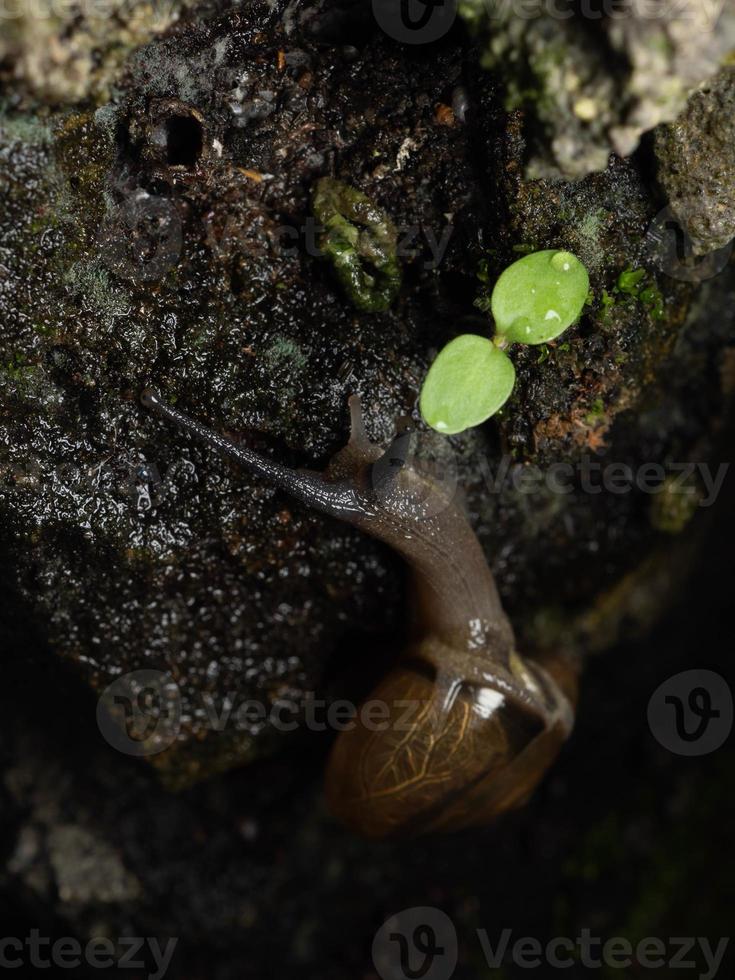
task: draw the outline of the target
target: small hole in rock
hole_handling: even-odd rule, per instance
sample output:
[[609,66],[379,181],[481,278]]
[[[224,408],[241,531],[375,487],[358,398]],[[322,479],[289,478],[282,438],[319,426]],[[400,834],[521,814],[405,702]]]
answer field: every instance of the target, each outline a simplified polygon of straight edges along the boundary
[[179,165],[189,167],[195,165],[203,150],[203,129],[201,124],[195,117],[188,115],[175,115],[166,120],[166,155],[167,163],[172,166]]

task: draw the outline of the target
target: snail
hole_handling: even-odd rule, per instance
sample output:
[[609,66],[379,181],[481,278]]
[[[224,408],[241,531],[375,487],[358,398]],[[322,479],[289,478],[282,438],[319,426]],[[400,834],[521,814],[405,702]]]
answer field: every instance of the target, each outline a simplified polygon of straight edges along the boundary
[[562,656],[542,663],[524,659],[516,652],[513,631],[502,605],[481,545],[452,490],[408,456],[410,429],[403,424],[387,451],[368,441],[358,396],[350,397],[351,430],[349,440],[321,472],[290,469],[210,430],[165,403],[157,392],[147,388],[140,397],[145,407],[311,507],[345,521],[389,545],[403,557],[410,570],[410,608],[405,648],[370,697],[385,707],[382,724],[366,724],[358,710],[355,725],[338,734],[327,765],[325,792],[329,808],[340,821],[365,836],[384,837],[481,825],[526,802],[572,729],[577,672]]

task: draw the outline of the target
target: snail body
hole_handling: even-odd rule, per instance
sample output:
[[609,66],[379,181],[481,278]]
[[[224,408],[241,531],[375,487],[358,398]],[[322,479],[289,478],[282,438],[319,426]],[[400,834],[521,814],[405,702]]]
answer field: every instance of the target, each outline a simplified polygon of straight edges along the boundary
[[351,430],[348,444],[333,457],[323,472],[289,469],[211,431],[164,403],[156,392],[148,390],[141,395],[144,406],[315,509],[345,521],[389,545],[405,559],[410,575],[406,645],[397,661],[369,697],[385,707],[379,724],[365,724],[359,711],[356,724],[338,735],[327,767],[325,790],[331,812],[354,830],[375,838],[480,825],[524,803],[556,756],[572,727],[577,675],[561,657],[542,664],[524,660],[515,650],[514,635],[480,544],[452,490],[407,458],[409,433],[401,430],[386,451],[369,441],[364,429],[359,398],[350,398]]

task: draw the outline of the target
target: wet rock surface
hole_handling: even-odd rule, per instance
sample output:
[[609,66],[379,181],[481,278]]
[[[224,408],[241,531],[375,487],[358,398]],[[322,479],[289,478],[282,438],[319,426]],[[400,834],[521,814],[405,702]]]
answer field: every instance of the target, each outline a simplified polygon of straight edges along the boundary
[[[174,433],[141,410],[138,392],[149,383],[198,419],[292,465],[321,466],[346,439],[346,396],[361,393],[372,438],[386,440],[397,416],[413,409],[421,379],[436,349],[462,328],[487,332],[486,290],[519,250],[556,247],[574,250],[591,271],[592,292],[586,316],[556,344],[514,352],[519,384],[497,421],[455,440],[426,439],[424,448],[451,457],[523,645],[577,647],[576,621],[658,547],[649,494],[590,494],[578,479],[584,461],[684,460],[703,452],[725,402],[716,372],[731,320],[686,319],[693,286],[646,271],[650,303],[617,287],[622,272],[645,262],[655,198],[638,163],[620,161],[577,184],[526,180],[524,119],[504,112],[494,85],[459,32],[425,54],[410,54],[375,30],[358,48],[348,43],[352,18],[340,23],[341,42],[320,7],[274,8],[255,3],[252,9],[184,23],[130,58],[115,101],[93,112],[48,117],[7,115],[3,124],[5,231],[2,501],[16,593],[31,605],[48,643],[97,691],[133,670],[163,671],[181,707],[181,732],[169,750],[151,759],[173,787],[268,753],[281,741],[261,718],[212,732],[231,705],[252,699],[303,706],[311,696],[369,685],[376,646],[389,658],[402,624],[401,565],[374,542],[301,507]],[[356,310],[310,239],[312,186],[325,172],[358,189],[390,216],[402,234],[402,291],[390,311],[367,315]],[[544,483],[529,496],[523,472],[560,459],[576,469],[571,494]],[[441,111],[460,91],[465,121]]]
[[[184,743],[206,754],[204,696],[301,700],[317,686],[335,651],[366,631],[387,641],[401,615],[398,564],[358,533],[313,515],[174,435],[148,416],[137,401],[141,388],[150,383],[197,417],[293,464],[321,465],[346,439],[346,400],[356,390],[365,398],[368,429],[375,439],[391,436],[395,417],[409,407],[428,358],[427,346],[454,317],[455,304],[441,293],[425,244],[404,270],[405,292],[400,309],[372,317],[358,314],[335,285],[328,267],[287,235],[307,226],[312,183],[339,149],[340,177],[360,184],[408,228],[443,230],[452,213],[456,231],[445,260],[449,271],[465,267],[467,238],[480,258],[472,177],[465,133],[434,121],[437,63],[402,63],[397,50],[367,47],[363,56],[291,37],[282,18],[257,5],[246,27],[238,14],[208,26],[197,23],[135,56],[120,103],[96,115],[72,115],[25,143],[8,132],[6,180],[12,219],[7,235],[4,489],[23,594],[40,598],[50,640],[99,687],[134,668],[172,669],[183,694]],[[263,725],[215,742],[222,767],[252,754]],[[183,120],[185,136],[202,129],[189,162],[169,159],[165,133]],[[462,71],[462,51],[454,45],[439,60],[450,92]],[[443,164],[436,186],[425,183],[439,161]],[[410,170],[395,167],[398,155],[411,159]],[[283,111],[253,111],[259,100]]]
[[48,0],[37,0],[33,3],[5,5],[3,9],[3,31],[0,40],[0,77],[16,92],[22,92],[55,106],[85,102],[90,99],[107,99],[127,56],[137,47],[176,23],[183,11],[192,6],[188,1],[139,3],[134,0],[103,0],[66,4]]
[[[695,825],[701,816],[666,759],[649,817],[636,816],[648,791],[644,762],[624,804],[612,782],[630,778],[624,755],[637,756],[646,732],[630,731],[620,758],[620,721],[628,708],[628,667],[646,660],[645,645],[593,665],[581,741],[532,807],[504,829],[436,844],[380,849],[336,832],[321,804],[320,776],[330,735],[304,729],[303,708],[312,699],[359,698],[395,652],[403,624],[402,568],[393,555],[350,529],[308,511],[151,418],[139,405],[139,390],[150,384],[199,420],[291,465],[321,467],[347,438],[346,396],[361,393],[372,438],[386,441],[398,415],[414,412],[419,383],[436,350],[460,331],[488,332],[486,298],[499,272],[525,250],[560,247],[577,253],[590,270],[592,293],[583,318],[554,344],[512,352],[519,381],[502,414],[479,430],[446,441],[422,437],[419,448],[457,466],[470,515],[485,546],[523,650],[603,651],[650,623],[689,567],[710,511],[663,507],[650,493],[591,493],[582,485],[583,464],[710,461],[734,390],[725,358],[735,335],[732,268],[701,284],[665,275],[650,260],[650,227],[662,204],[651,146],[577,182],[527,178],[526,164],[539,145],[532,113],[506,110],[506,90],[482,66],[483,48],[458,26],[441,44],[409,51],[382,35],[355,5],[249,3],[234,10],[200,10],[127,58],[106,104],[52,110],[19,100],[0,117],[0,355],[0,497],[4,602],[0,622],[9,678],[2,694],[13,734],[2,743],[5,888],[21,889],[23,914],[84,935],[155,934],[188,937],[180,977],[259,976],[272,961],[334,977],[370,970],[363,942],[388,914],[410,904],[447,903],[468,929],[502,910],[497,869],[476,883],[476,849],[504,853],[500,877],[519,903],[536,894],[527,929],[564,881],[559,930],[576,928],[587,900],[584,868],[603,878],[609,866],[599,855],[612,831],[642,836],[641,863],[659,883],[655,841],[677,811]],[[313,185],[325,175],[360,189],[403,231],[401,292],[389,311],[370,315],[357,310],[309,239]],[[115,679],[142,668],[164,673],[182,710],[178,738],[148,766],[114,751],[95,724],[96,697]],[[216,728],[229,709],[247,701],[298,705],[296,730],[286,735],[263,719]],[[527,493],[524,476],[555,461],[573,466],[572,493],[559,494],[542,481]],[[595,781],[609,792],[589,819],[567,819]],[[666,640],[647,677],[670,669]],[[640,899],[641,917],[661,899],[653,885]],[[702,793],[718,779],[715,763],[700,776]],[[709,852],[681,873],[690,882]],[[562,863],[575,843],[578,866]],[[548,881],[537,866],[550,853]],[[609,928],[621,919],[606,905]]]
[[691,241],[695,254],[704,255],[729,246],[735,234],[735,68],[726,68],[691,96],[686,108],[673,124],[663,127],[657,132],[656,151],[659,163],[659,180],[673,209],[683,224]]

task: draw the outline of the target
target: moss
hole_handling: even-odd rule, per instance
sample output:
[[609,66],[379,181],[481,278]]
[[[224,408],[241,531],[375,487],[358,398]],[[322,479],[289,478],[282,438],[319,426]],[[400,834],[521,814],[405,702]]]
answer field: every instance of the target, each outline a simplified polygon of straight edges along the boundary
[[653,320],[662,320],[665,316],[665,307],[663,295],[652,276],[643,268],[635,268],[628,266],[618,277],[611,294],[604,290],[602,296],[602,306],[604,311],[610,311],[618,299],[623,300],[630,298],[641,304]]
[[608,814],[595,824],[583,840],[578,845],[573,855],[567,861],[564,867],[564,872],[569,878],[590,881],[596,881],[605,875],[610,867],[616,865],[618,861],[624,860],[626,850],[624,836],[621,825],[621,815],[616,812]]
[[[564,865],[564,873],[575,894],[581,881],[588,890],[615,881],[624,894],[617,919],[608,921],[605,930],[607,936],[622,936],[634,945],[648,936],[678,935],[682,920],[678,918],[683,910],[686,915],[687,935],[727,935],[729,907],[721,898],[729,893],[730,870],[727,863],[719,859],[718,828],[722,825],[721,814],[731,800],[723,797],[723,788],[732,785],[727,772],[732,763],[731,756],[723,755],[698,771],[695,781],[677,800],[675,820],[663,820],[659,814],[660,798],[648,787],[639,787],[635,796],[600,818],[577,845],[573,857]],[[569,934],[571,908],[561,905],[555,925],[561,935]],[[656,835],[648,842],[645,832],[641,841],[641,814],[647,814],[657,827]],[[622,971],[603,969],[599,975],[613,977]],[[663,970],[663,976],[675,976],[679,970]],[[693,905],[691,895],[698,896]],[[638,848],[632,842],[640,840]]]
[[0,366],[0,370],[6,377],[10,378],[19,377],[28,367],[28,363],[23,354],[16,354],[9,359],[6,363]]
[[64,116],[54,131],[54,159],[56,167],[56,197],[54,210],[61,220],[68,220],[70,224],[80,224],[88,236],[96,234],[105,211],[103,192],[115,150],[111,130],[104,125],[97,125],[95,114],[91,112],[75,113]]
[[287,400],[295,400],[298,390],[298,379],[308,367],[308,358],[298,343],[290,337],[283,335],[276,335],[263,352],[263,366],[271,383],[279,387],[283,398]]
[[5,17],[0,45],[0,61],[12,71],[15,90],[55,105],[102,101],[109,96],[128,54],[176,21],[184,10],[191,5],[190,0],[176,0],[162,4],[124,0],[115,0],[99,5],[62,5],[49,0],[39,0],[31,9],[18,5],[18,15]]
[[39,392],[44,380],[44,372],[40,365],[28,362],[22,354],[16,354],[5,363],[0,366],[0,393],[5,398],[12,394],[18,397],[32,397]]
[[[581,177],[606,168],[611,150],[624,158],[634,152],[643,133],[677,117],[689,92],[715,73],[722,59],[733,46],[734,24],[723,16],[717,31],[702,22],[703,29],[670,33],[659,19],[648,18],[643,11],[631,11],[626,31],[607,30],[570,5],[569,16],[562,18],[539,3],[533,16],[515,17],[510,4],[463,0],[458,10],[479,41],[481,62],[503,85],[506,110],[524,109],[524,126],[531,144],[524,164],[528,177]],[[688,15],[708,20],[694,0],[687,0]]]
[[605,417],[605,407],[602,399],[598,397],[592,404],[589,411],[586,416],[586,421],[593,426],[595,424]]
[[673,125],[659,127],[655,139],[657,176],[670,207],[690,239],[687,246],[695,256],[706,256],[729,247],[735,234],[735,69],[723,68],[715,78],[692,95],[685,110]]
[[[631,903],[623,929],[623,935],[640,938],[650,934],[651,923],[664,923],[669,918],[675,918],[672,908],[682,903],[696,920],[687,922],[692,936],[701,930],[715,937],[728,921],[727,903],[719,899],[731,891],[731,870],[726,861],[722,861],[713,829],[721,827],[723,813],[733,804],[731,772],[732,754],[719,754],[699,777],[696,788],[691,788],[687,808],[661,835],[640,879],[642,887]],[[691,895],[704,896],[710,897],[710,902],[699,902],[687,907],[686,898]],[[708,888],[701,888],[706,880]]]
[[700,498],[698,487],[692,477],[683,484],[678,476],[669,476],[664,482],[660,490],[653,499],[650,512],[651,525],[657,530],[667,534],[677,535],[681,533],[687,526],[699,507]]
[[642,283],[646,276],[645,269],[636,269],[628,268],[619,275],[616,285],[616,291],[635,297],[639,296],[642,287]]

